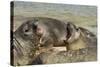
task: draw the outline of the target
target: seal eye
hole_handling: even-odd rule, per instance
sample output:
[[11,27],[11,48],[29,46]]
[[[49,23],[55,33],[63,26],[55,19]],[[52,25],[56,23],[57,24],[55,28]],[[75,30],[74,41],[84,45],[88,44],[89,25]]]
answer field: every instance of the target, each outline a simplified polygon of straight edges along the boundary
[[27,36],[29,35],[29,30],[27,29],[24,30],[24,35]]
[[28,32],[30,30],[26,29],[25,32]]
[[25,34],[26,33],[29,32],[29,29],[27,25],[24,29]]
[[32,31],[31,33],[31,27],[30,29],[29,24],[26,24],[23,29],[23,33],[26,37],[27,36],[31,35]]
[[26,32],[30,31],[29,30],[29,24],[28,23],[24,25],[26,26],[23,27],[23,31]]

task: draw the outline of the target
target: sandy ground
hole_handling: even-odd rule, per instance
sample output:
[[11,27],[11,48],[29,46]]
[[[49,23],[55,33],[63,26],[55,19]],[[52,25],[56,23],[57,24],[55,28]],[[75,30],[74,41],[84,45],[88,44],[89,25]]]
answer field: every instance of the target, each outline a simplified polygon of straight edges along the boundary
[[[64,21],[66,23],[69,21],[75,24],[75,25],[83,27],[89,30],[95,34],[97,34],[97,7],[95,6],[91,6],[75,5],[61,4],[57,4],[43,3],[27,2],[20,2],[22,1],[18,2],[18,1],[14,3],[14,11],[13,9],[14,13],[13,16],[14,19],[13,24],[14,22],[13,27],[14,25],[13,31],[15,31],[21,24],[25,22],[32,17],[46,17],[53,18]],[[61,49],[62,51],[62,47],[57,48],[59,49],[55,49],[57,50]],[[64,46],[63,49],[64,50],[66,50]],[[96,59],[96,56],[92,56],[95,57]],[[58,55],[59,57],[61,56],[59,55]],[[77,56],[78,58],[80,57],[78,56]],[[86,57],[88,57],[87,55]],[[95,51],[94,52],[95,54]]]
[[97,7],[95,6],[90,6],[76,5],[60,4],[56,4],[44,3],[40,3],[30,2],[32,3],[28,2],[18,2],[18,1],[14,3],[14,31],[23,23],[31,17],[48,17],[53,18],[64,21],[65,23],[69,21],[70,21],[77,25],[88,29],[95,34],[97,33]]

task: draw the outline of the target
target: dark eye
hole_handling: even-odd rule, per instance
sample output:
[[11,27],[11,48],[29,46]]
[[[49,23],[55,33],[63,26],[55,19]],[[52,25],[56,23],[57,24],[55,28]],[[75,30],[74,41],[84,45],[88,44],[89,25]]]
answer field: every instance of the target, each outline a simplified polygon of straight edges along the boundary
[[28,32],[29,31],[29,27],[28,23],[26,24],[25,25],[23,29],[24,32]]
[[27,36],[29,36],[30,32],[30,30],[29,29],[25,29],[24,31],[24,35]]
[[30,30],[26,29],[25,32],[28,32]]

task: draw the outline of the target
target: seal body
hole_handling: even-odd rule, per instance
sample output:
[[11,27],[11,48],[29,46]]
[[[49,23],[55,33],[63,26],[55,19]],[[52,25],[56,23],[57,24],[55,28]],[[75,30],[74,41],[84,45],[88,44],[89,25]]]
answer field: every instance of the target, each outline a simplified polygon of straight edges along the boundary
[[[39,47],[38,45],[40,44],[41,47],[49,47],[51,48],[51,46],[57,46],[64,45],[63,39],[64,41],[66,38],[66,33],[67,35],[66,28],[66,24],[63,22],[62,21],[51,18],[41,17],[34,17],[25,22],[14,32],[12,37],[13,37],[12,43],[11,46],[12,46],[11,49],[11,54],[12,52],[11,59],[12,57],[11,61],[12,60],[11,64],[14,65],[24,65],[31,64],[31,61],[35,58],[34,56],[36,52],[36,51]],[[48,49],[50,48],[46,48]]]
[[46,18],[40,17],[42,18],[38,17],[40,18],[35,18],[37,21],[34,23],[37,27],[36,31],[37,35],[40,35],[41,37],[40,43],[43,44],[45,45],[43,46],[47,46],[47,47],[53,44],[53,46],[59,46],[62,45],[60,46],[64,45],[63,39],[64,41],[66,38],[66,33],[67,35],[66,28],[66,24],[63,22],[59,20],[50,18]]
[[[84,28],[80,27],[78,27],[72,23],[68,23],[66,27],[67,27],[66,30],[67,30],[66,43],[66,48],[69,50],[77,50],[85,48],[92,47],[93,45],[94,44],[91,44],[93,41],[93,39],[97,39],[96,38],[96,36],[91,32]],[[94,46],[96,46],[96,45],[95,43]],[[97,42],[95,40],[94,41]]]
[[[52,47],[65,46],[66,46],[67,50],[76,50],[84,48],[87,48],[87,42],[84,41],[87,39],[89,40],[87,41],[91,41],[91,39],[89,38],[87,38],[92,36],[94,35],[90,35],[89,31],[88,31],[83,28],[76,27],[73,23],[67,23],[69,22],[63,23],[65,22],[56,19],[43,17],[34,17],[30,19],[22,24],[13,34],[13,40],[11,44],[11,54],[12,52],[11,56],[12,60],[11,64],[14,65],[25,65],[32,64],[32,63],[35,58],[37,52],[35,51],[39,50],[39,47],[43,47],[43,51],[46,52],[47,52],[47,51],[52,49]],[[40,51],[42,50],[41,48]],[[91,43],[93,43],[92,41]]]

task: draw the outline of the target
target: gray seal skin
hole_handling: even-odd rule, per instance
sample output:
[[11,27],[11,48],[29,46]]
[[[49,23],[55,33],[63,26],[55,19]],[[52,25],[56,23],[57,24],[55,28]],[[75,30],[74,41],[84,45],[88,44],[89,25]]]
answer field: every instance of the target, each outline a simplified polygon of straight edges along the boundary
[[[69,50],[68,52],[61,53],[59,50],[57,55],[56,54],[54,51],[52,51],[48,54],[49,51],[43,50],[45,51],[41,52],[42,49],[41,49],[38,48],[40,47],[44,47],[43,49],[45,49],[49,50],[49,48],[51,49],[53,47],[64,46],[68,47],[66,46],[69,45],[64,42],[71,37],[73,41],[74,38],[70,36],[73,35],[71,34],[76,32],[77,32],[78,35],[79,31],[78,33],[77,30],[77,29],[74,24],[70,23],[65,23],[62,21],[56,19],[43,17],[34,17],[30,19],[22,24],[13,34],[13,44],[11,44],[11,51],[12,55],[11,53],[12,60],[11,58],[12,62],[12,65],[18,66],[16,65],[22,65],[35,64],[36,61],[36,64],[41,62],[40,61],[44,64],[46,64],[50,62],[45,62],[43,61],[47,59],[49,60],[51,59],[50,63],[52,63],[53,58],[54,59],[54,63],[57,63],[58,61],[55,61],[59,59],[60,56],[61,59],[62,58],[67,57],[68,62],[69,61],[71,62],[75,59],[72,59],[72,61],[68,60],[69,59],[70,59],[74,56],[73,51],[74,52],[77,53],[79,51],[80,53],[80,49],[75,51],[74,51]],[[92,44],[94,44],[92,48],[97,45],[96,44],[96,37],[90,33],[90,32],[83,28],[79,27],[78,29],[79,29],[84,32],[84,33],[88,40],[87,40],[90,45],[89,44],[89,48]],[[38,58],[36,55],[36,51],[39,49],[40,51],[39,56]],[[64,63],[62,62],[66,63],[65,62],[67,63],[66,59],[62,61],[60,58],[59,62],[62,63],[60,62]],[[96,58],[96,53],[95,55],[96,51],[93,52],[95,56],[92,57],[95,57],[93,60],[97,59]],[[74,29],[74,32],[72,31],[68,31],[68,29],[70,30]],[[38,61],[36,58],[41,59],[38,63]],[[87,50],[87,46],[86,49],[84,47],[83,51],[84,53],[84,49]],[[48,58],[48,56],[51,56],[51,58]],[[73,53],[70,54],[70,51]],[[72,55],[73,55],[73,56],[69,56],[70,55]],[[59,57],[55,57],[56,56],[58,56],[59,56]],[[65,55],[63,54],[66,54],[66,57]],[[81,58],[84,59],[84,58],[85,57]],[[69,26],[72,25],[71,27]],[[85,52],[86,53],[89,51]],[[91,58],[91,55],[89,55],[90,56]],[[69,28],[67,29],[65,28]],[[80,38],[79,36],[78,38]],[[95,47],[95,49],[97,48]],[[40,54],[42,53],[42,55]],[[42,58],[40,57],[42,56]],[[78,57],[77,55],[76,57]],[[76,35],[75,36],[76,38]],[[84,54],[83,55],[84,57]],[[76,60],[77,62],[77,59]],[[68,57],[67,56],[68,55]]]
[[18,65],[26,65],[31,63],[32,59],[33,57],[34,59],[35,49],[36,51],[36,46],[39,40],[39,37],[35,35],[37,34],[34,33],[35,29],[35,25],[34,27],[33,22],[28,21],[24,23],[13,33],[13,43],[11,45],[11,51],[12,55],[11,53],[12,57],[11,55],[12,60],[11,58],[11,64],[15,66]]
[[[52,64],[61,63],[65,63],[80,62],[84,62],[97,61],[97,39],[96,35],[93,34],[93,33],[86,29],[81,27],[77,27],[73,24],[71,23],[67,23],[66,29],[67,31],[66,40],[63,41],[67,44],[65,45],[68,51],[62,50],[64,51],[58,51],[46,52],[46,51],[39,54],[35,59],[34,61],[33,59],[33,64]],[[62,49],[64,49],[63,47]]]
[[42,18],[37,18],[34,20],[38,20],[34,23],[37,27],[36,31],[37,35],[40,35],[41,37],[40,41],[41,39],[40,43],[47,47],[52,46],[53,43],[53,46],[58,46],[62,45],[60,46],[64,45],[63,39],[64,41],[66,38],[66,33],[67,35],[66,28],[66,24],[63,22],[59,20],[49,18],[45,18],[41,17]]
[[93,34],[93,33],[86,29],[81,27],[79,27],[70,22],[71,23],[67,23],[66,29],[67,33],[65,42],[67,43],[66,48],[69,50],[76,50],[89,47],[94,47],[95,46],[96,48],[96,43],[97,39],[96,41],[96,35]]
[[43,45],[41,46],[48,47],[60,45],[64,45],[64,41],[62,41],[66,39],[66,33],[67,35],[66,28],[66,24],[63,22],[55,19],[43,17],[33,17],[33,18],[23,23],[13,34],[13,43],[11,45],[11,51],[12,55],[11,56],[12,60],[11,58],[12,61],[11,64],[16,66],[17,65],[26,65],[31,64],[32,60],[36,57],[34,57],[35,53],[38,48],[39,47],[37,47],[39,43]]

